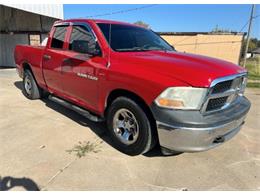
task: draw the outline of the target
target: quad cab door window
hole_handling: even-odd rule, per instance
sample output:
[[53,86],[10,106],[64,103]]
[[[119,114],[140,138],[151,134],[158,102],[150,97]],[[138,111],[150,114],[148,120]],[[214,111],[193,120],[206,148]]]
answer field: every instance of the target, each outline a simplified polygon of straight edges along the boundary
[[100,49],[93,34],[92,33],[87,27],[83,26],[73,26],[73,27],[69,43],[69,50],[71,50],[79,53],[88,54],[93,56],[101,54],[100,53]]
[[66,32],[67,27],[65,26],[57,26],[55,29],[55,30],[52,40],[51,44],[51,48],[63,49],[61,48],[63,48]]

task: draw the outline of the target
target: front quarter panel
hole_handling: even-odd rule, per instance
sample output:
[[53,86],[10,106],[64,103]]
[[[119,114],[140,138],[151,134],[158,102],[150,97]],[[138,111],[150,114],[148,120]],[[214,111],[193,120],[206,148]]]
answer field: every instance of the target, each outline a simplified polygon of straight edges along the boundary
[[134,65],[121,65],[118,63],[113,63],[106,71],[106,79],[102,82],[100,79],[100,96],[102,101],[100,106],[103,106],[102,111],[104,111],[106,105],[106,101],[110,93],[114,90],[121,89],[129,91],[137,95],[144,100],[147,105],[150,106],[158,95],[164,91],[167,87],[174,86],[188,86],[188,84],[170,77],[166,77],[153,71],[148,71],[139,67],[139,68]]

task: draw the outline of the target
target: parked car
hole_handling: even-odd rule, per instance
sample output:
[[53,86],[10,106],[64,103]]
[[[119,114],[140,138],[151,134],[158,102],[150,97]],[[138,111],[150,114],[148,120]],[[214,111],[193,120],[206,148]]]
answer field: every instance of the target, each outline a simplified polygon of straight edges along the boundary
[[17,45],[14,54],[18,72],[23,81],[23,92],[28,99],[40,99],[47,95],[49,99],[67,107],[79,113],[93,121],[106,121],[114,146],[119,150],[130,155],[135,155],[146,153],[159,143],[164,154],[169,154],[183,152],[194,152],[207,150],[217,146],[228,140],[238,133],[242,126],[251,104],[244,95],[247,78],[247,73],[245,69],[237,65],[224,61],[208,57],[178,52],[170,45],[154,32],[136,25],[120,22],[102,20],[70,19],[55,22],[50,32],[46,46],[40,46],[36,47],[24,45]]

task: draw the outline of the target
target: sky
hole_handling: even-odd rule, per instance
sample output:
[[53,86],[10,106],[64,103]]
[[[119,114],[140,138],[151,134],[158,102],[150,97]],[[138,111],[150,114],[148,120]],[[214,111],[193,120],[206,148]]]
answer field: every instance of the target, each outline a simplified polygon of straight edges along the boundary
[[[161,4],[155,5],[116,4],[86,4],[82,5],[64,4],[64,19],[75,18],[89,18],[102,19],[116,20],[133,23],[140,20],[150,25],[153,30],[159,32],[209,32],[217,26],[222,29],[227,29],[233,31],[239,32],[249,19],[251,10],[251,5],[178,5],[165,5]],[[252,36],[260,39],[260,6],[258,3],[255,10],[255,16],[259,16],[253,20]],[[103,15],[104,14],[138,8],[145,7],[142,9],[137,9],[132,11],[109,15]],[[247,32],[248,24],[243,30],[243,32]],[[102,15],[104,16],[96,16],[98,15]]]

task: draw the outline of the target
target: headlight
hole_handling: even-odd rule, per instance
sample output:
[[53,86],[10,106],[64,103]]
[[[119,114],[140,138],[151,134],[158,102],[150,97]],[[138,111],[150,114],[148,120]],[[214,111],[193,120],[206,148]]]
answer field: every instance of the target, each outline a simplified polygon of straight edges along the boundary
[[183,87],[172,87],[168,88],[164,91],[157,97],[155,101],[158,106],[167,108],[178,109],[183,109],[198,110],[200,109],[202,105],[208,90],[207,88],[203,88]]

